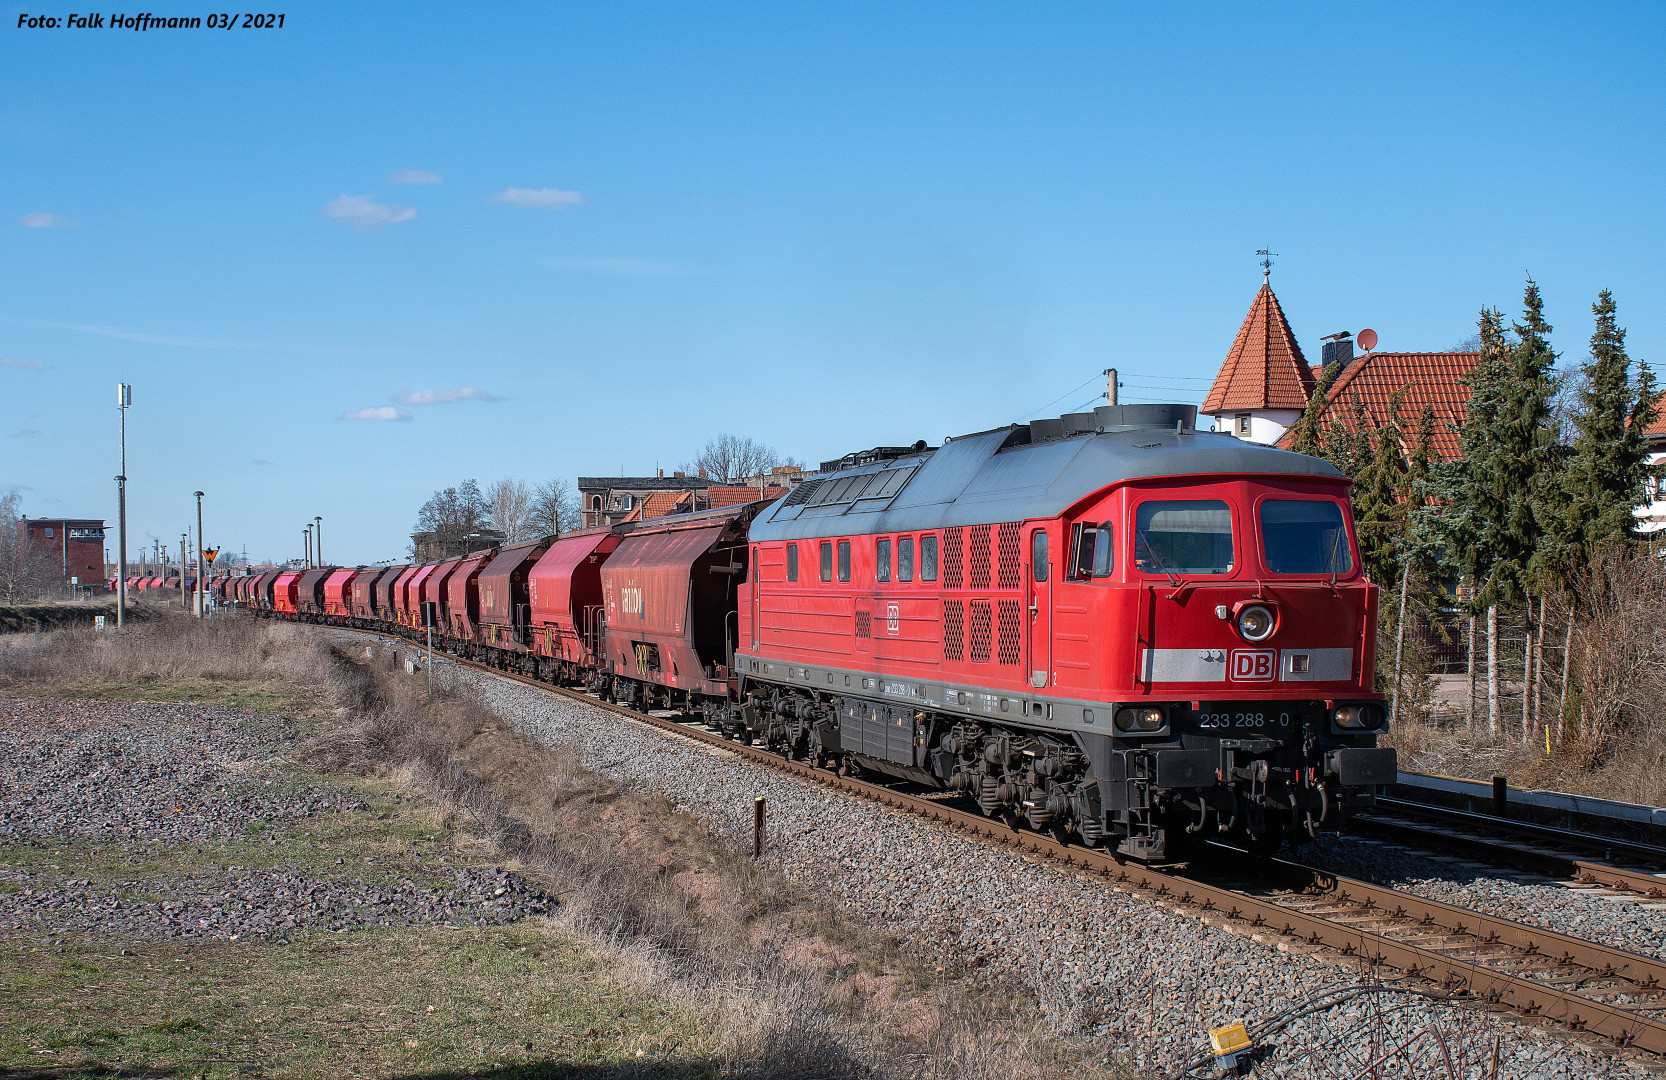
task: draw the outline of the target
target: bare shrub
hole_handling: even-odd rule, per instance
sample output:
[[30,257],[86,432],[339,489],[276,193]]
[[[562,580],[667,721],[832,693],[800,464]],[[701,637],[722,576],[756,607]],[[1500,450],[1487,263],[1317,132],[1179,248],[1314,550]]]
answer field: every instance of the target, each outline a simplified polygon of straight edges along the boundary
[[1594,763],[1610,756],[1622,741],[1628,746],[1666,739],[1666,563],[1646,555],[1628,555],[1611,550],[1574,583],[1583,617],[1576,621],[1573,658],[1578,692],[1564,706],[1565,741]]

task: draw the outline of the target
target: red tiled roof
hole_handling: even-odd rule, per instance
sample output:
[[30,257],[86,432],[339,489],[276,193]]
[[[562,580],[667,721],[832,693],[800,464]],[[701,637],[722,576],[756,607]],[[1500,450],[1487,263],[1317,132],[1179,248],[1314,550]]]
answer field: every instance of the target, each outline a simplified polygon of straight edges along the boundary
[[761,497],[757,486],[714,486],[708,489],[709,507],[714,509],[747,503],[763,498],[772,499],[784,494],[784,489],[775,485],[767,485],[764,493]]
[[1647,436],[1654,439],[1666,438],[1666,408],[1662,408],[1654,421],[1644,430]]
[[1208,414],[1237,410],[1272,409],[1304,409],[1315,381],[1272,290],[1265,283],[1258,293],[1199,412]]
[[[1360,355],[1342,371],[1327,393],[1327,403],[1319,424],[1324,432],[1339,424],[1352,424],[1352,398],[1356,392],[1373,423],[1380,425],[1388,420],[1387,408],[1394,394],[1404,388],[1398,418],[1408,450],[1413,445],[1424,406],[1432,406],[1435,420],[1433,447],[1442,458],[1451,459],[1458,455],[1458,433],[1470,395],[1470,389],[1462,380],[1471,374],[1480,358],[1478,352],[1418,353],[1377,352]],[[1275,445],[1288,450],[1298,431],[1292,426]]]
[[655,492],[649,495],[642,501],[640,520],[646,520],[665,516],[675,511],[679,502],[687,497],[688,492]]

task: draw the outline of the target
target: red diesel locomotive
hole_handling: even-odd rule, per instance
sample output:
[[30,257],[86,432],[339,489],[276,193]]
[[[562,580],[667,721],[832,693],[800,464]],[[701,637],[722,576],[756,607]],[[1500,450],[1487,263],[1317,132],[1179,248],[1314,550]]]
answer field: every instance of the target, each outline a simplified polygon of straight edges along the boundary
[[329,597],[352,598],[351,618],[282,577],[250,588],[254,607],[286,617],[410,633],[422,624],[417,600],[436,590],[445,648],[641,707],[679,707],[732,736],[842,770],[864,769],[966,794],[985,813],[1144,860],[1182,859],[1201,841],[1219,833],[1254,851],[1271,852],[1288,835],[1334,828],[1395,776],[1395,751],[1374,745],[1385,720],[1381,696],[1372,691],[1377,590],[1361,574],[1347,500],[1348,480],[1324,461],[1197,430],[1192,406],[1129,404],[950,439],[938,448],[879,449],[852,456],[778,500],[585,532],[427,568],[366,568],[353,577],[327,576]]

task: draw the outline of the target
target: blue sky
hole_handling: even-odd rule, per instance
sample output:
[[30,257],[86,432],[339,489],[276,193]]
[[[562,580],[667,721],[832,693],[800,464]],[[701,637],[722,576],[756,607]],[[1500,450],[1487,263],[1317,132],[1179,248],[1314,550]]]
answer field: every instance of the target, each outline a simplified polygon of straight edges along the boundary
[[1385,349],[1445,349],[1467,336],[1483,303],[1515,311],[1526,271],[1539,279],[1566,363],[1582,357],[1596,291],[1613,288],[1635,357],[1662,359],[1662,64],[1666,10],[1659,5],[677,4],[287,5],[282,30],[19,30],[18,13],[64,18],[72,8],[6,4],[0,27],[0,485],[20,488],[28,514],[115,517],[116,381],[129,381],[130,547],[180,536],[205,489],[209,540],[265,558],[298,555],[302,524],[322,514],[331,562],[400,556],[419,504],[446,483],[669,471],[722,431],[752,436],[811,462],[862,447],[961,433],[1090,404],[1101,368],[1121,369],[1125,400],[1198,400],[1260,284],[1255,249],[1280,252],[1272,283],[1310,357],[1325,333],[1374,327]]

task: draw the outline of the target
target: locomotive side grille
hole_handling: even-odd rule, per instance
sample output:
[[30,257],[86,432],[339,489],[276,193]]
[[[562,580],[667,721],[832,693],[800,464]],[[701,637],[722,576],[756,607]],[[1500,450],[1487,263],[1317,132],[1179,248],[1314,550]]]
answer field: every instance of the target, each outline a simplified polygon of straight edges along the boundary
[[859,639],[871,639],[871,612],[864,610],[855,612],[855,637]]
[[963,601],[955,600],[947,600],[942,603],[943,608],[944,644],[944,659],[958,662],[963,658],[965,631],[965,606]]
[[998,587],[1002,589],[1012,589],[1020,587],[1022,579],[1020,555],[1020,527],[1017,522],[1000,524],[997,528]]
[[973,600],[970,606],[970,646],[968,659],[973,663],[986,664],[990,661],[992,620],[992,613],[989,601],[983,600]]
[[997,645],[998,664],[1006,666],[1017,666],[1020,660],[1021,622],[1021,603],[1015,600],[1002,600],[998,602]]
[[990,568],[990,540],[991,528],[988,524],[972,527],[968,564],[969,586],[974,589],[984,590],[989,588],[991,579]]
[[952,527],[944,530],[942,568],[943,588],[958,589],[964,587],[964,527]]

